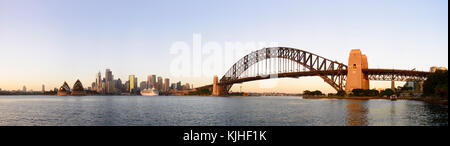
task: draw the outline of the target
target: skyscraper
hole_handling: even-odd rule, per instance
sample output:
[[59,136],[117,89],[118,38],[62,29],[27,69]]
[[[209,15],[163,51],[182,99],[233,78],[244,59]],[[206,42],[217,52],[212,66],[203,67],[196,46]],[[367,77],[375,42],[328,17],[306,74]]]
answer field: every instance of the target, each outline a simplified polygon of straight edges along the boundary
[[164,90],[167,91],[170,89],[170,83],[169,78],[165,78],[164,83]]
[[148,75],[147,80],[147,88],[151,88],[149,89],[153,88],[157,88],[155,87],[156,79],[156,75]]
[[45,93],[45,85],[43,83],[42,88],[42,92]]
[[158,76],[157,80],[158,78],[157,85],[157,89],[161,91],[162,89],[163,91],[162,87],[163,89],[163,80],[161,76]]
[[140,81],[140,87],[138,87],[142,90],[147,89],[147,82],[146,81],[142,81],[141,83]]
[[135,75],[129,75],[129,86],[130,84],[129,89],[130,93],[132,92],[136,92],[135,91],[137,88],[137,77],[136,79]]
[[102,88],[102,83],[101,72],[98,72],[96,79],[96,88],[97,92],[101,92]]
[[26,86],[23,86],[23,90],[21,91],[26,92],[27,91]]
[[105,84],[106,88],[105,86],[106,93],[112,93],[112,86],[113,88],[112,84],[113,78],[112,71],[110,69],[106,69],[105,74]]

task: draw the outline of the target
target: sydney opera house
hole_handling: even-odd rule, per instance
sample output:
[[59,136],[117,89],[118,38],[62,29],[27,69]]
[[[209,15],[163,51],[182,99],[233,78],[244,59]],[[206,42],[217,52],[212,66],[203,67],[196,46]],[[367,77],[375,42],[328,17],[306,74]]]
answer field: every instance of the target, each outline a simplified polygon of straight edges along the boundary
[[59,89],[57,93],[57,96],[70,96],[68,95],[75,96],[84,96],[86,95],[86,91],[85,93],[82,83],[78,80],[77,80],[74,85],[72,89],[72,92],[71,90],[67,83],[68,82],[64,82],[64,83]]

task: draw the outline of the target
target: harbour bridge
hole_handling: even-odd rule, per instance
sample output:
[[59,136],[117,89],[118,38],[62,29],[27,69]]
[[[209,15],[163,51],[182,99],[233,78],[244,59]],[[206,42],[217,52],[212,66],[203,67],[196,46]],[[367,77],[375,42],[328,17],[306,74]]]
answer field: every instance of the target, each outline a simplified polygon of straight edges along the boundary
[[328,59],[310,52],[299,49],[286,47],[272,47],[270,48],[264,48],[250,53],[245,56],[235,63],[223,76],[219,81],[216,75],[213,80],[213,84],[196,88],[199,89],[206,88],[213,91],[213,95],[218,96],[223,95],[228,93],[233,84],[242,83],[246,82],[274,78],[296,78],[308,76],[318,76],[322,79],[337,91],[344,91],[349,92],[353,89],[369,89],[369,80],[378,80],[391,81],[392,89],[394,86],[394,81],[413,81],[419,83],[416,85],[421,85],[430,72],[411,70],[385,69],[372,69],[368,68],[367,57],[359,49],[355,49],[350,52],[348,65]]

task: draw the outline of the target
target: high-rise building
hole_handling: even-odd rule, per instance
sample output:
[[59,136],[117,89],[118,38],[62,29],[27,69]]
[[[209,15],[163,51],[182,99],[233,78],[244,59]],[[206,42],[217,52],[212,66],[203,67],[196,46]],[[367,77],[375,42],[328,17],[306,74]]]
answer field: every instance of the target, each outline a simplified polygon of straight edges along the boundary
[[102,88],[102,83],[101,72],[98,72],[96,79],[96,88],[97,92],[101,92]]
[[156,75],[148,75],[147,80],[147,88],[151,88],[149,89],[153,88],[157,88],[155,87],[156,79]]
[[176,83],[171,83],[171,87],[169,88],[173,89],[176,89]]
[[170,82],[169,78],[165,78],[164,81],[164,90],[167,91],[170,89]]
[[140,90],[148,89],[147,88],[147,82],[146,81],[142,81],[141,83],[140,81],[140,88],[139,86]]
[[178,83],[177,81],[176,88],[178,90],[182,90],[182,88],[181,81],[179,81]]
[[157,89],[161,91],[162,89],[163,91],[163,80],[161,76],[158,76],[157,81]]
[[113,81],[114,83],[114,90],[117,92],[119,92],[123,90],[123,87],[122,82],[120,78],[117,79],[119,80],[115,80]]
[[43,83],[42,88],[42,92],[45,93],[45,85]]
[[135,92],[135,91],[137,88],[137,77],[136,79],[135,75],[129,75],[129,86],[130,84],[129,89],[130,92]]
[[23,90],[21,91],[26,92],[27,91],[26,86],[23,86]]
[[92,82],[91,87],[92,87],[91,90],[94,91],[96,90],[96,82]]
[[106,69],[105,74],[105,84],[106,88],[105,86],[106,93],[112,93],[112,89],[113,85],[112,84],[113,78],[112,71],[110,69]]
[[130,81],[126,81],[124,85],[125,86],[125,90],[128,91],[130,91]]

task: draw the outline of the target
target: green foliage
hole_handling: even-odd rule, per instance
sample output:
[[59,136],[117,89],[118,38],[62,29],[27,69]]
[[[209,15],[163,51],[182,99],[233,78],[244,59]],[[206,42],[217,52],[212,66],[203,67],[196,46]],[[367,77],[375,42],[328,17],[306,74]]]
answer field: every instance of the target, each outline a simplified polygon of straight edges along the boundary
[[341,90],[337,92],[337,96],[345,96],[346,94],[346,92],[342,90]]
[[317,90],[310,92],[312,91],[306,90],[303,92],[303,95],[314,96],[320,95],[324,95],[321,91]]
[[410,91],[414,89],[412,87],[404,86],[405,87],[401,87],[401,91]]
[[385,96],[389,97],[395,94],[395,92],[391,89],[387,88],[389,89],[386,89],[380,92],[380,96]]
[[448,98],[448,71],[446,70],[444,71],[440,70],[439,70],[434,73],[429,75],[427,78],[427,80],[425,80],[423,85],[424,95],[427,96],[437,96],[441,97]]
[[353,96],[378,96],[379,94],[380,93],[376,90],[364,89],[354,89],[352,90]]

